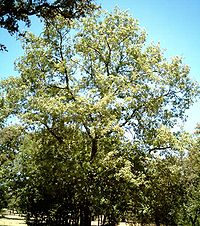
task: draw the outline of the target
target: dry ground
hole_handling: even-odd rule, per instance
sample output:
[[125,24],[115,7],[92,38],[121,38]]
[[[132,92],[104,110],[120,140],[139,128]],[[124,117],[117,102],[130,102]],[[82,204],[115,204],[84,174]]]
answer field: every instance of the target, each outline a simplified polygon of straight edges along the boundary
[[5,215],[5,217],[4,218],[0,218],[0,226],[28,226],[25,223],[24,219],[18,215]]
[[[23,217],[20,216],[16,214],[16,215],[5,214],[3,218],[0,218],[0,226],[28,226],[24,223],[26,222],[24,221]],[[129,224],[124,223],[123,221],[119,226],[129,226]],[[98,224],[97,222],[93,221],[92,224],[92,226],[97,226]],[[139,224],[136,225],[139,226]]]

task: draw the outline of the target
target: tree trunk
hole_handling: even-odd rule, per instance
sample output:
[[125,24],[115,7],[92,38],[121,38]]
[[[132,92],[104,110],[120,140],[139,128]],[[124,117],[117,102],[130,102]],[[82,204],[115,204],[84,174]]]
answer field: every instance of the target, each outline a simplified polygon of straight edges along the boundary
[[91,215],[90,210],[88,205],[85,205],[81,207],[80,212],[80,226],[91,226]]
[[156,226],[160,226],[161,224],[160,225],[160,221],[156,216],[155,221]]
[[91,148],[91,156],[90,160],[93,161],[96,155],[97,151],[97,140],[95,137],[92,141]]

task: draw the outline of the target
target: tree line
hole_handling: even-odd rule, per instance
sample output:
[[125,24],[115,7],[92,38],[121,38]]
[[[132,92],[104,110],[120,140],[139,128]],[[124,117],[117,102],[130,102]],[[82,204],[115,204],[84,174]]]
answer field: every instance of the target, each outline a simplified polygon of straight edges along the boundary
[[1,81],[0,142],[0,192],[1,196],[0,207],[15,208],[25,215],[28,225],[71,225],[90,226],[92,218],[100,216],[103,225],[116,225],[123,220],[145,224],[154,223],[158,226],[162,224],[170,226],[183,225],[199,225],[199,171],[199,138],[198,133],[191,135],[185,132],[172,130],[179,121],[185,119],[185,112],[199,95],[199,86],[189,78],[189,68],[179,56],[167,60],[163,51],[158,44],[148,44],[146,32],[139,25],[138,21],[126,12],[116,9],[111,13],[96,11],[83,18],[67,20],[61,14],[46,20],[42,34],[38,36],[27,32],[22,38],[24,55],[15,62],[20,76],[10,77]]

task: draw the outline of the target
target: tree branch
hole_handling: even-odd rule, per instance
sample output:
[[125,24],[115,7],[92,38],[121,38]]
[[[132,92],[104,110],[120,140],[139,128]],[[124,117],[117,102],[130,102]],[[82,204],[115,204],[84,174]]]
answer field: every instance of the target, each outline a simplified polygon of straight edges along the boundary
[[52,135],[57,139],[60,144],[63,144],[64,142],[63,138],[62,137],[57,135],[53,130],[53,129],[48,126],[47,124],[43,123],[43,124],[47,129],[50,133]]
[[149,154],[154,151],[164,150],[171,149],[173,148],[171,146],[167,146],[165,147],[155,147],[151,149],[149,149],[148,153],[149,151]]

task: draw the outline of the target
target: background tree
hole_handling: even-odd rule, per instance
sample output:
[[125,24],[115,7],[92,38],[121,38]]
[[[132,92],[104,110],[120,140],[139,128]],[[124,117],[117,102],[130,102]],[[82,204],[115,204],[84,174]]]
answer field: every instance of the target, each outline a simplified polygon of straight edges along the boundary
[[200,223],[199,215],[200,211],[200,194],[199,190],[200,184],[200,171],[199,166],[200,162],[199,144],[200,146],[199,139],[199,125],[197,125],[196,131],[193,135],[188,143],[187,148],[187,154],[184,159],[183,164],[183,174],[185,190],[184,198],[184,202],[181,209],[180,217],[182,221],[183,224],[192,225],[192,226],[199,225]]
[[0,195],[1,193],[0,200],[0,209],[8,207],[8,204],[11,197],[9,186],[7,182],[13,177],[13,172],[12,170],[14,165],[14,161],[16,157],[19,152],[19,147],[21,143],[23,134],[23,130],[21,126],[17,125],[13,125],[2,128],[1,127],[0,134],[0,185]]
[[[59,0],[55,1],[41,0],[0,0],[0,27],[6,29],[11,34],[15,34],[13,33],[19,32],[19,22],[22,21],[28,26],[30,26],[31,22],[30,16],[35,15],[41,18],[48,19],[53,18],[58,15],[62,15],[66,19],[78,18],[85,15],[97,7],[93,4],[93,0]],[[7,48],[1,44],[0,46],[1,50]]]
[[[25,139],[20,148],[20,154],[14,165],[17,180],[22,182],[20,189],[16,189],[20,204],[28,196],[23,210],[27,215],[31,214],[37,222],[43,220],[56,222],[64,217],[67,223],[71,221],[87,226],[91,225],[91,218],[93,214],[104,215],[110,224],[114,225],[132,210],[138,218],[142,205],[141,200],[145,199],[142,195],[141,188],[146,186],[145,182],[148,163],[147,158],[154,158],[154,152],[166,150],[173,150],[177,136],[169,130],[176,124],[177,120],[184,118],[185,111],[193,102],[199,87],[189,79],[189,67],[184,65],[181,58],[176,57],[171,60],[167,60],[159,46],[154,44],[147,45],[145,32],[139,27],[138,22],[127,13],[116,10],[112,13],[97,13],[81,20],[69,22],[58,16],[44,27],[43,35],[39,37],[28,33],[23,39],[24,56],[20,58],[16,66],[21,76],[7,79],[1,82],[4,95],[4,109],[19,119],[29,136],[30,144]],[[56,214],[61,206],[63,215],[59,218]],[[73,186],[73,194],[69,193]],[[36,206],[42,207],[36,210]],[[49,215],[47,219],[42,218]]]
[[150,163],[149,168],[148,166],[149,171],[147,175],[149,182],[147,186],[146,192],[147,200],[147,205],[149,208],[148,214],[150,214],[150,219],[153,218],[150,222],[154,221],[157,226],[161,225],[161,224],[174,226],[178,225],[178,216],[180,208],[182,207],[185,189],[184,191],[184,185],[182,177],[182,168],[178,157],[169,156],[164,159],[156,159]]

